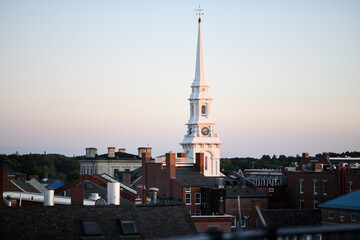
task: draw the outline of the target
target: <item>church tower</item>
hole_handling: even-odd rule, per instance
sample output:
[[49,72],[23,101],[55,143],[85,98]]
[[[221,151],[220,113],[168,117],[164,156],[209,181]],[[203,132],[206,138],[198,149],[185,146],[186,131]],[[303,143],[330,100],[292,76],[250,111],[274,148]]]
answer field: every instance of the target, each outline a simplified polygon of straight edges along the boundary
[[[186,162],[191,163],[195,163],[195,153],[204,152],[204,176],[220,176],[220,148],[222,144],[215,130],[215,123],[212,117],[212,112],[211,108],[212,100],[209,90],[210,87],[205,76],[203,55],[201,27],[201,14],[198,20],[198,35],[197,50],[196,63],[195,78],[191,86],[192,91],[189,99],[190,103],[190,117],[187,123],[187,133],[184,137],[183,141],[180,144],[186,154]],[[196,10],[201,12],[201,9]]]

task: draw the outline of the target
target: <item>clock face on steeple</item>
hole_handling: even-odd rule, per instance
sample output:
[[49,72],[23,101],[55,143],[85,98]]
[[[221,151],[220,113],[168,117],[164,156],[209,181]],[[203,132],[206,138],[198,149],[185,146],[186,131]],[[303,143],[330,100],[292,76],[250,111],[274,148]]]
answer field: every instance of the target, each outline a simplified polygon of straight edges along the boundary
[[204,127],[201,129],[201,133],[206,136],[207,135],[209,134],[209,128],[208,127]]

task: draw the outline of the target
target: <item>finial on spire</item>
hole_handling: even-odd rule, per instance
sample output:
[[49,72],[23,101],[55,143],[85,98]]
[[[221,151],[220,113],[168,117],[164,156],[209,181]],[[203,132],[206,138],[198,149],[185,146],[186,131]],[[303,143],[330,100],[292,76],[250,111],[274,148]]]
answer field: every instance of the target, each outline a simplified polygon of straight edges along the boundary
[[199,3],[199,8],[198,9],[194,9],[194,11],[198,12],[195,14],[199,16],[198,22],[199,21],[200,24],[201,20],[201,15],[203,15],[205,14],[201,12],[204,10],[200,8],[200,4]]

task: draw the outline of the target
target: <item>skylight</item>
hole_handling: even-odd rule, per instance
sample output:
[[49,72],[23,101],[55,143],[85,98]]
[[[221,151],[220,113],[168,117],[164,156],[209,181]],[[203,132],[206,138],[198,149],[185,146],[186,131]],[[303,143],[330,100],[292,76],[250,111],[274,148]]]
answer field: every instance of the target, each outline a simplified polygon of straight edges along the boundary
[[137,234],[138,232],[136,227],[135,222],[134,220],[121,220],[121,225],[120,223],[122,231],[122,232],[124,235]]
[[83,232],[85,236],[96,236],[103,235],[98,221],[94,220],[83,220],[82,222]]

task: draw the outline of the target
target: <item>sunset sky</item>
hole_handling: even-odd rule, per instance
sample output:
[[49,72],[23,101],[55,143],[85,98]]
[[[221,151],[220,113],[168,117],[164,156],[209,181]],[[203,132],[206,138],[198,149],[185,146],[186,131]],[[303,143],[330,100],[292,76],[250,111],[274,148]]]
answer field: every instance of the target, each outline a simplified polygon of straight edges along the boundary
[[[182,150],[180,144],[186,132],[185,124],[189,117],[189,104],[190,86],[194,78],[197,34],[197,18],[194,11],[200,1],[136,1],[64,0],[60,1],[2,0],[0,4],[0,153],[59,153],[69,156],[85,154],[85,147],[97,147],[99,153],[106,153],[108,146],[125,147],[129,153],[136,153],[139,146],[152,146],[154,156],[170,151],[178,152]],[[202,24],[205,70],[213,99],[213,115],[218,133],[223,143],[221,157],[260,157],[264,154],[293,155],[309,152],[311,156],[320,152],[360,151],[360,0],[283,0],[211,1],[207,0],[200,3],[205,13]]]

